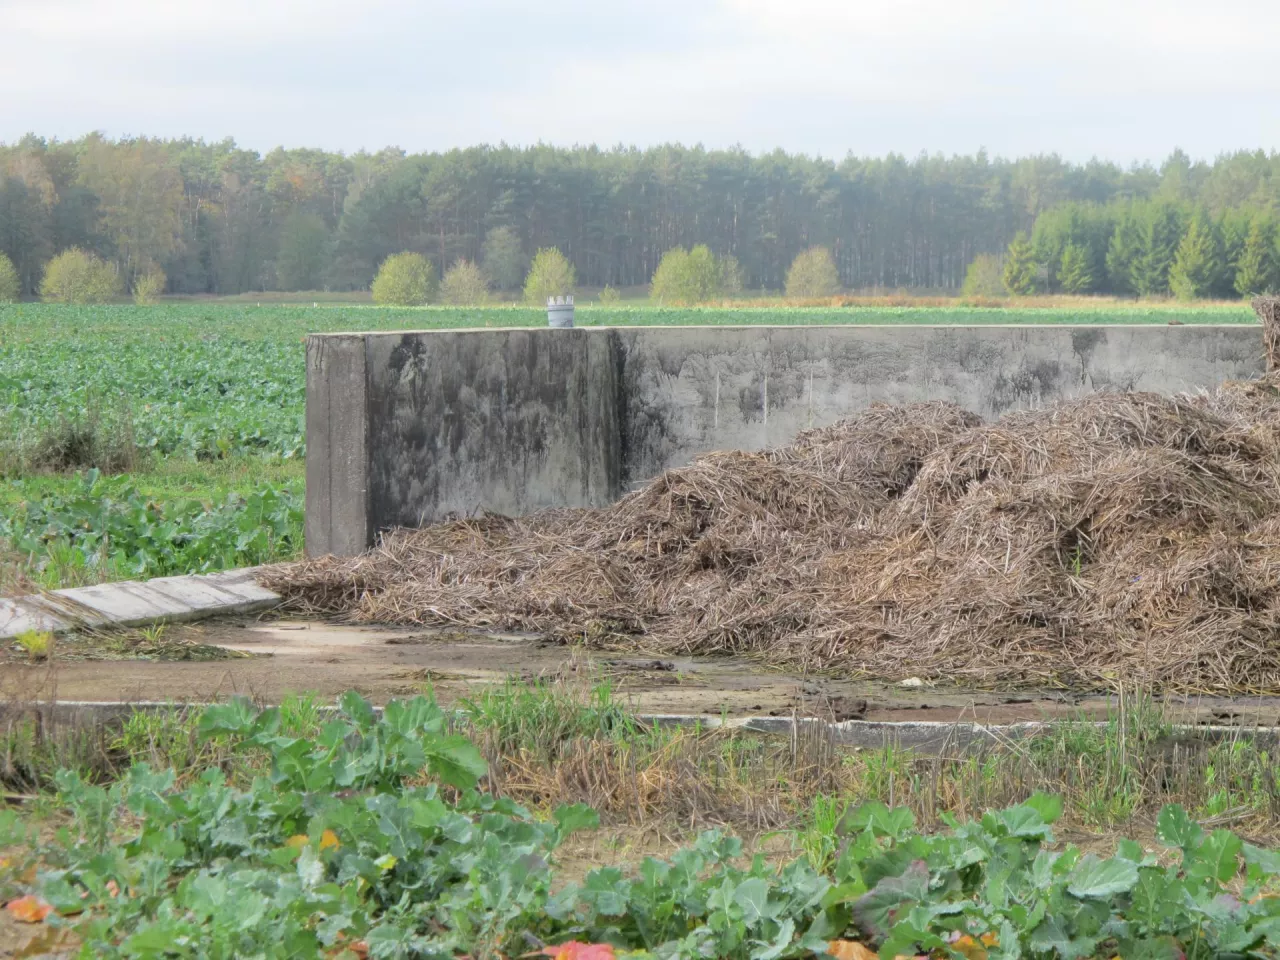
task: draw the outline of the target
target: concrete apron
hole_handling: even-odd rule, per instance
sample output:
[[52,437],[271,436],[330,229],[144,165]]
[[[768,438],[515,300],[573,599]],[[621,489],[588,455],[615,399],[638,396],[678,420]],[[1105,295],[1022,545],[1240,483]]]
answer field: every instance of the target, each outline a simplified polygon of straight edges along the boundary
[[[734,730],[787,737],[794,739],[820,737],[835,745],[861,749],[909,749],[926,756],[944,756],[986,746],[1009,744],[1052,728],[1054,722],[1024,722],[991,726],[969,722],[881,721],[825,721],[815,718],[766,716],[731,718],[713,715],[675,714],[639,714],[634,719],[644,726]],[[45,730],[55,726],[86,727],[123,721],[136,712],[201,709],[212,704],[145,701],[122,702],[55,701],[0,704],[0,721],[9,722],[23,718],[37,719]],[[1243,728],[1226,725],[1178,725],[1171,726],[1171,734],[1216,743],[1242,738],[1280,744],[1280,727]],[[321,713],[337,713],[337,707],[325,707]],[[373,712],[380,716],[383,708],[374,705]],[[1108,724],[1104,721],[1093,724],[1101,729]]]
[[[112,629],[262,612],[278,606],[282,598],[255,582],[256,567],[218,573],[161,578],[143,582],[131,581],[55,591],[14,599],[0,598],[0,640],[12,639],[30,631],[60,633],[78,629]],[[1049,722],[1024,722],[996,725],[967,722],[887,721],[848,720],[835,722],[806,717],[764,716],[729,718],[717,715],[681,714],[642,714],[635,717],[641,724],[739,730],[794,738],[820,736],[840,745],[873,749],[891,745],[932,754],[1015,741],[1049,728]],[[198,709],[208,704],[143,701],[36,701],[21,703],[0,703],[0,719],[37,718],[44,724],[82,726],[121,721],[134,712],[181,708]],[[1280,727],[1243,728],[1224,725],[1188,725],[1175,727],[1176,732],[1213,740],[1248,737],[1280,741]]]
[[0,640],[13,639],[25,633],[63,633],[79,629],[104,629],[137,627],[169,622],[192,621],[218,616],[251,614],[274,608],[282,598],[257,584],[255,577],[258,568],[244,568],[214,574],[178,576],[141,581],[129,581],[58,590],[14,599],[0,597]]

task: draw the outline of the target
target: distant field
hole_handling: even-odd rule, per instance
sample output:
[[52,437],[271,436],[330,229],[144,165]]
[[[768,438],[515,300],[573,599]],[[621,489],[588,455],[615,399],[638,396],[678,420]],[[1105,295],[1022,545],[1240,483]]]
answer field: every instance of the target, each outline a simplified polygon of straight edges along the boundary
[[[207,568],[294,555],[301,548],[297,512],[302,490],[305,335],[317,331],[544,326],[545,310],[520,306],[389,308],[345,304],[324,306],[196,301],[134,306],[69,307],[38,304],[0,306],[0,584],[15,569],[47,585],[161,571],[196,558]],[[1247,304],[1180,305],[1076,302],[1058,306],[752,306],[669,308],[626,302],[617,306],[582,305],[577,312],[578,325],[959,324],[1254,323]],[[227,502],[264,496],[276,497],[281,540],[264,543],[237,527]],[[192,545],[192,500],[223,517],[198,548]],[[94,467],[130,474],[127,484],[88,488],[76,471]],[[89,508],[104,497],[115,506],[96,512]]]

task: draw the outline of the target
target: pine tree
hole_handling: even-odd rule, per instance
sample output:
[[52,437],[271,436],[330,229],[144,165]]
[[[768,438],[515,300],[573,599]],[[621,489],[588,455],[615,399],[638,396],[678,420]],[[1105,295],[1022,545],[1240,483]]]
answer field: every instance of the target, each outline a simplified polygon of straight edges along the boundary
[[1183,216],[1179,207],[1169,203],[1159,203],[1144,212],[1137,255],[1133,261],[1131,273],[1133,290],[1140,296],[1163,296],[1170,291],[1170,271],[1182,233]]
[[1134,283],[1134,267],[1142,252],[1143,244],[1143,235],[1141,221],[1130,211],[1126,211],[1121,217],[1110,239],[1106,256],[1106,268],[1111,290],[1118,295],[1132,295],[1138,292]]
[[1038,265],[1034,259],[1031,245],[1026,234],[1020,231],[1009,246],[1006,257],[1003,275],[1004,284],[1010,293],[1016,295],[1028,295],[1037,292],[1039,270]]
[[1071,243],[1064,248],[1058,273],[1059,283],[1065,292],[1079,294],[1088,292],[1093,288],[1094,280],[1088,249],[1079,244]]
[[1178,247],[1169,275],[1170,290],[1180,299],[1187,300],[1206,297],[1210,294],[1222,271],[1221,245],[1213,225],[1203,212],[1198,212],[1192,220]]
[[1234,279],[1234,289],[1243,297],[1269,292],[1278,286],[1277,250],[1272,226],[1261,217],[1255,217],[1251,224],[1239,259],[1236,264]]

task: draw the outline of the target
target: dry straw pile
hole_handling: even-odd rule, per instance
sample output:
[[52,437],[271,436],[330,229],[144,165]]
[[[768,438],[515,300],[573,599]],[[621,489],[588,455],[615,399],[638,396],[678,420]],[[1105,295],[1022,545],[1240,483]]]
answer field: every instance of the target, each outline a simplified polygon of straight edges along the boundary
[[275,568],[264,581],[296,609],[343,615],[359,621],[523,629],[666,653],[741,653],[784,665],[895,679],[911,676],[964,683],[1093,687],[1136,681],[1169,691],[1280,691],[1280,374],[1227,385],[1209,395],[1170,398],[1146,393],[1095,395],[1042,410],[1011,413],[992,423],[945,403],[876,407],[771,451],[714,453],[666,473],[607,509],[547,511],[520,519],[489,517],[391,533],[374,551],[353,560],[322,559]]

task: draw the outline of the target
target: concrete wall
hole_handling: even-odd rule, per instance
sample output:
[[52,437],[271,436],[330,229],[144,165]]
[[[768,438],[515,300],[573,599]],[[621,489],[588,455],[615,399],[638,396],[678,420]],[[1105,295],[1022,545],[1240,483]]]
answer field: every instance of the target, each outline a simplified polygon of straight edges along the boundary
[[755,449],[785,443],[803,428],[824,425],[879,401],[951,400],[989,419],[1010,410],[1101,390],[1173,392],[1207,387],[1264,372],[1263,348],[1259,328],[1246,326],[956,326],[675,327],[449,331],[323,335],[309,337],[307,375],[307,553],[350,555],[368,546],[379,531],[397,525],[415,526],[483,510],[517,515],[548,506],[596,506],[610,503],[634,485],[711,449]]

